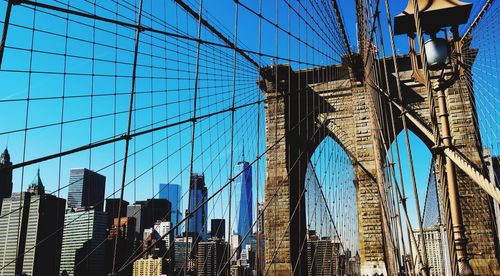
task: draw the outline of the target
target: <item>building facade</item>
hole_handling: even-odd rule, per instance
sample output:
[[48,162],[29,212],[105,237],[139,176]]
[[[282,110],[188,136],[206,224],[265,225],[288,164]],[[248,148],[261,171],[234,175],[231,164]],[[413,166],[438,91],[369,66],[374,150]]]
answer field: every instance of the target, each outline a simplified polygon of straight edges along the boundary
[[164,263],[164,261],[160,258],[151,258],[147,257],[149,258],[141,258],[135,261],[133,265],[133,276],[159,276],[163,275]]
[[[430,269],[430,276],[444,275],[444,269],[443,256],[441,234],[439,226],[435,226],[424,229],[423,233],[425,238],[425,245],[427,253],[428,260],[428,264]],[[420,230],[416,228],[413,232],[417,243],[420,243]],[[416,248],[413,249],[414,259],[416,259],[416,255],[418,251]],[[416,271],[420,271],[419,263],[416,263]]]
[[[12,193],[13,184],[12,179],[12,169],[8,169],[0,171],[0,213],[1,215],[2,203],[4,198],[8,198],[11,197]],[[4,168],[12,165],[12,162],[10,160],[10,155],[7,148],[6,148],[0,156],[0,168]]]
[[360,266],[361,262],[359,254],[359,252],[355,252],[357,253],[353,256],[348,256],[346,253],[346,261],[345,270],[345,274],[349,276],[356,276],[361,275],[360,272]]
[[231,265],[235,265],[240,258],[241,256],[241,250],[238,246],[241,242],[241,236],[238,234],[234,234],[230,236],[230,245],[229,243],[230,249],[230,259]]
[[68,196],[68,208],[74,208],[91,207],[98,211],[103,211],[103,204],[102,202],[104,198],[106,177],[90,170],[83,168],[79,168],[77,169],[71,169],[70,174]]
[[193,238],[188,236],[189,237],[179,237],[175,238],[174,247],[174,275],[179,275],[179,273],[182,273],[187,269],[186,273],[189,275],[193,274],[195,270],[195,251],[193,247],[194,246],[193,242]]
[[[15,262],[10,264],[8,263],[15,260],[17,256],[17,251],[21,252],[24,250],[15,250],[24,244],[20,244],[22,235],[17,233],[19,229],[25,229],[27,220],[22,220],[22,217],[28,212],[23,212],[20,214],[18,210],[25,205],[26,200],[28,205],[30,200],[30,195],[26,193],[13,193],[11,197],[7,199],[5,199],[2,208],[2,214],[7,214],[12,212],[12,214],[4,216],[0,219],[0,266],[5,268],[0,271],[0,276],[14,275],[17,271]],[[21,216],[21,220],[18,220],[19,216]]]
[[[120,218],[127,217],[127,210],[129,203],[128,201],[124,200],[122,200],[121,204],[121,208],[119,208],[120,203],[120,199],[116,198],[107,198],[106,201],[105,212],[107,213],[108,223],[107,221],[108,229],[111,229],[115,221],[114,219],[120,217]],[[135,226],[135,220],[134,222],[134,228]]]
[[1,210],[3,215],[0,219],[0,267],[4,267],[0,271],[1,276],[10,276],[25,273],[31,276],[58,275],[61,255],[62,235],[62,231],[59,230],[63,227],[64,220],[65,200],[45,193],[39,170],[36,176],[29,186],[28,192],[18,193],[13,193],[11,197],[5,200]]
[[[500,156],[492,156],[490,149],[483,149],[483,157],[488,171],[488,175],[491,182],[493,186],[498,187],[500,186]],[[500,204],[493,203],[493,211],[495,216],[495,220],[497,236],[497,240],[500,245]]]
[[[105,271],[105,275],[107,275],[113,271],[113,263],[116,264],[115,268],[117,269],[123,266],[127,262],[134,251],[134,245],[133,245],[135,225],[135,218],[122,217],[120,218],[113,218],[110,226],[105,244],[106,251],[105,254],[105,263],[104,267]],[[130,265],[125,267],[121,274],[126,275],[131,275],[133,266]],[[107,213],[108,221],[111,214]],[[117,246],[115,251],[115,241]]]
[[224,239],[225,237],[225,219],[212,219],[211,222],[211,237],[213,238]]
[[339,256],[339,244],[329,238],[326,237],[321,239],[311,239],[307,240],[307,264],[308,275],[340,275]]
[[129,217],[134,217],[136,221],[135,229],[134,234],[134,240],[135,246],[138,246],[141,240],[143,240],[144,228],[141,228],[142,212],[142,205],[140,204],[131,204],[127,206],[126,216]]
[[[252,234],[253,211],[252,204],[253,204],[252,197],[252,168],[249,163],[245,161],[240,161],[236,166],[235,173],[243,172],[236,178],[236,187],[240,187],[240,194],[238,214],[238,224],[237,229],[238,233],[242,238],[242,248],[244,249],[248,243],[250,234]],[[250,233],[246,234],[250,231]]]
[[[172,223],[168,221],[157,221],[152,228],[146,229],[144,231],[143,235],[144,238],[148,236],[149,234],[153,232],[153,230],[157,232],[160,236],[162,236],[168,233],[172,227]],[[164,240],[168,243],[166,244],[170,244],[171,239],[171,235],[167,235],[163,240]]]
[[[174,184],[168,183],[170,184],[159,184],[159,198],[168,200],[171,204],[171,216],[170,220],[174,226],[182,219],[181,198],[181,188],[179,184]],[[179,235],[179,228],[174,229],[174,235]]]
[[189,221],[189,232],[201,238],[201,240],[206,240],[208,208],[207,204],[196,210],[207,198],[208,194],[207,188],[205,186],[205,180],[203,174],[199,174],[193,173],[191,176],[189,195],[189,211],[192,215]]
[[61,273],[66,271],[67,275],[104,275],[104,269],[105,247],[101,242],[106,239],[106,229],[107,213],[93,209],[87,210],[83,208],[81,209],[67,209],[65,217],[65,225],[63,233],[63,238],[60,269]]
[[135,226],[135,242],[137,243],[143,239],[143,234],[146,229],[150,229],[154,226],[156,222],[161,221],[170,221],[171,215],[171,204],[168,200],[164,199],[149,199],[145,201],[136,201],[135,204],[129,205],[127,207],[127,217],[135,218],[136,225]]
[[[166,258],[171,259],[173,250],[171,250],[173,241],[173,233],[168,233],[172,227],[171,222],[167,221],[157,221],[153,227],[144,230],[143,235],[143,248],[144,250],[153,242],[160,240],[161,237],[165,235],[165,236],[161,241],[157,243],[158,247],[153,249],[160,251],[159,253],[147,252],[151,255],[163,256]],[[163,248],[157,248],[161,246]]]
[[257,243],[256,248],[256,255],[257,260],[256,267],[257,272],[263,274],[263,270],[265,269],[265,246],[264,223],[264,204],[262,203],[258,203],[257,206],[257,210],[259,218],[258,220],[257,227],[257,235],[256,239]]
[[197,256],[196,261],[196,270],[198,276],[210,276],[215,275],[226,276],[228,269],[227,256],[228,252],[227,247],[227,243],[223,240],[215,238],[208,241],[203,241],[198,244]]

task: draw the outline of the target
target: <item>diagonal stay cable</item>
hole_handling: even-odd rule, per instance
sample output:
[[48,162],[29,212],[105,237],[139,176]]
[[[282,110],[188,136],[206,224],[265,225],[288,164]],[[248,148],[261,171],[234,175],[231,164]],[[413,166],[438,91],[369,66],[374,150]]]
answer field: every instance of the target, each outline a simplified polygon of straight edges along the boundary
[[[128,117],[127,124],[127,131],[125,136],[124,134],[125,144],[122,177],[120,195],[118,210],[118,216],[121,216],[122,209],[122,205],[124,194],[124,190],[126,179],[127,168],[128,160],[128,155],[130,140],[132,117],[134,105],[134,100],[136,84],[137,64],[139,45],[141,29],[137,27],[136,34],[134,50],[134,58],[132,71],[131,88],[129,107]],[[114,244],[113,254],[112,271],[114,273],[116,269],[117,250],[119,245],[120,227],[120,217],[116,223],[116,227],[117,233],[116,238]],[[141,19],[143,4],[143,0],[140,0],[138,16],[137,22],[137,26],[141,26]]]
[[[0,171],[6,170],[10,170],[19,168],[45,161],[85,150],[92,148],[103,146],[108,144],[115,143],[119,141],[127,139],[125,135],[120,136],[106,139],[93,143],[78,147],[65,151],[59,153],[53,154],[19,163],[13,164],[13,165],[0,168]],[[177,126],[191,122],[195,120],[199,120],[225,113],[230,112],[234,109],[232,108],[228,108],[206,114],[195,117],[190,118],[176,122],[138,132],[132,133],[128,136],[131,138],[141,136],[149,133],[158,131]],[[275,99],[281,98],[286,95],[279,95],[281,96],[269,97],[269,98],[247,103],[234,107],[236,110],[250,106],[265,103]]]
[[[298,127],[302,121],[315,114],[315,110],[313,110],[303,118],[294,126],[293,126],[271,145],[268,147],[251,162],[250,161],[249,166],[250,166],[259,161],[263,156],[277,145],[286,137],[287,137],[288,133],[292,131]],[[245,171],[243,170],[238,173],[232,178],[227,181],[227,182],[211,195],[208,197],[194,208],[191,213],[195,213],[206,204],[220,193],[226,188],[242,174]],[[150,250],[156,245],[156,243],[162,240],[173,231],[181,225],[187,221],[188,217],[185,217],[158,239],[142,251],[142,254]],[[123,271],[126,267],[133,263],[138,257],[134,257],[133,259],[123,265],[118,271],[119,272]]]
[[[137,247],[132,253],[126,261],[128,261],[133,257],[138,256],[142,256],[144,252],[137,254],[138,250],[142,247]],[[175,153],[180,151],[180,147],[177,151],[170,153],[170,155],[157,162],[153,167],[155,167],[159,165],[165,161],[167,159],[175,154]],[[143,172],[135,178],[129,181],[126,186],[127,186],[132,183],[137,179],[143,176],[149,171],[153,168],[149,168],[149,169]],[[189,165],[187,165],[175,176],[172,178],[174,179],[179,176],[185,171],[189,169]],[[206,134],[206,131],[203,132],[199,134],[198,134],[197,138],[199,138]],[[190,141],[189,141],[183,145],[182,148],[183,148],[190,145]],[[217,141],[225,135],[221,134],[214,142]],[[162,190],[160,190],[153,196],[155,197],[159,195]],[[202,153],[195,158],[195,160],[197,160],[201,157]],[[137,210],[132,216],[138,213],[141,210]],[[90,254],[88,254],[84,259],[84,260],[90,256]],[[190,128],[190,126],[188,126],[184,129],[186,130]],[[144,205],[139,209],[142,209],[146,206]],[[204,148],[204,152],[208,150],[209,148],[205,149]],[[226,115],[226,120],[229,116],[230,115]],[[216,161],[212,160],[211,164]],[[211,188],[214,183],[212,181]],[[185,197],[185,193],[181,199]],[[167,218],[165,217],[169,214],[166,214],[164,218]],[[161,140],[156,143],[163,141]],[[116,193],[117,191],[116,192],[112,194],[112,195]],[[165,254],[167,253],[166,251]]]
[[[197,13],[188,5],[182,0],[174,0],[175,2],[185,10],[193,17],[209,30],[223,41],[231,48],[233,49],[246,59],[253,65],[258,68],[260,68],[258,63],[255,61],[249,56],[241,49],[237,48],[236,43],[231,41],[220,32],[205,19]],[[200,8],[201,10],[201,6],[200,4]]]
[[[81,180],[83,178],[79,178],[61,187],[56,190],[51,192],[52,195],[58,192],[61,190],[69,187]],[[161,140],[154,143],[155,144],[159,143],[159,142],[167,140],[168,138],[178,134],[188,128],[184,127],[175,133],[172,134],[161,139]],[[107,165],[96,171],[97,172],[103,171],[103,170],[108,168],[124,160],[123,159],[123,158],[119,160],[116,160],[112,163]],[[10,212],[0,215],[0,219],[5,217],[19,210],[23,209],[23,205],[21,207],[10,211]],[[139,153],[149,148],[148,146],[147,146],[143,148],[134,153],[134,154]],[[200,120],[207,119],[205,118],[201,118],[203,119],[198,119]],[[254,89],[250,90],[248,91],[254,91],[252,90]],[[140,129],[144,128],[143,126],[142,128],[138,128]],[[36,202],[38,201],[33,201]]]

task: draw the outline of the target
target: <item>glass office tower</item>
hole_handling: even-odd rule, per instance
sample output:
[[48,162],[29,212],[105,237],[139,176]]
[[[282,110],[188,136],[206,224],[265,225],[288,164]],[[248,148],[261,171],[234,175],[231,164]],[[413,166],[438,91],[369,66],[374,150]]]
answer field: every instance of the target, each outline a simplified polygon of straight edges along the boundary
[[238,233],[242,238],[242,247],[240,248],[245,248],[249,241],[249,238],[252,233],[252,230],[244,240],[243,238],[247,233],[252,226],[252,216],[253,212],[252,207],[252,169],[249,163],[245,161],[241,161],[236,165],[235,170],[235,175],[243,171],[236,179],[236,187],[240,187],[240,196],[238,213],[238,225],[237,227]]
[[189,220],[189,231],[191,234],[195,234],[195,237],[199,236],[202,240],[206,240],[207,224],[208,209],[206,204],[202,207],[195,211],[196,208],[204,202],[207,198],[208,191],[205,185],[204,174],[199,174],[193,173],[190,180],[189,201],[189,212],[193,214]]
[[[159,196],[160,199],[167,199],[171,204],[171,221],[173,227],[182,219],[182,215],[180,203],[180,185],[176,184],[160,184],[159,187],[160,191]],[[179,232],[180,226],[174,232],[175,236],[177,236]]]
[[78,275],[104,275],[105,246],[101,244],[106,238],[107,231],[107,214],[103,212],[92,209],[88,210],[82,209],[67,209],[65,216],[65,226],[63,232],[62,252],[61,254],[60,273],[66,271],[69,276]]
[[68,194],[68,207],[72,208],[93,207],[98,211],[103,211],[103,204],[105,189],[105,183],[106,179],[105,176],[84,168],[78,169],[70,169],[70,180]]

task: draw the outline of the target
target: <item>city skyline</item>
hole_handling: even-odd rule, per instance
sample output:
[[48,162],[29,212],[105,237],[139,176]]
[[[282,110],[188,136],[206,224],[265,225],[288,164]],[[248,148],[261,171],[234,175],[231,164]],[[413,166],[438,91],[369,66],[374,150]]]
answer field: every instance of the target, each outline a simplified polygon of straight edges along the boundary
[[[98,266],[104,256],[104,249],[98,250],[100,254],[95,250],[100,248],[99,244],[106,233],[106,213],[93,209],[91,205],[83,208],[66,208],[65,214],[64,233],[60,235],[61,243],[61,262],[60,271],[69,273],[66,275],[73,275],[73,265],[78,263],[78,273],[99,273],[99,271],[104,271],[104,266]],[[29,192],[24,194],[44,195],[43,183],[39,171],[28,188]],[[166,233],[170,230],[170,222],[163,227],[163,221],[153,228],[160,236]],[[94,257],[84,261],[79,261],[87,254],[84,252],[93,252]],[[147,228],[144,232],[144,236],[150,235],[152,229]],[[202,254],[214,254],[216,253],[202,253],[203,250],[197,252],[198,256],[206,256]],[[142,259],[137,260],[139,263],[146,262],[150,258]],[[19,202],[15,196],[8,202]],[[217,251],[218,256],[224,252],[221,247]],[[224,263],[216,257],[218,266]],[[168,236],[165,243],[170,244]],[[29,208],[38,208],[35,204]],[[135,262],[134,264],[134,271],[136,271]],[[186,244],[182,240],[180,244]],[[204,243],[210,245],[210,241]],[[150,275],[148,274],[137,274],[140,275]],[[205,268],[210,269],[208,268],[205,263]],[[57,208],[61,209],[62,205]],[[202,274],[205,275],[213,275],[211,274]],[[109,205],[105,208],[109,209]],[[13,225],[14,229],[17,226]],[[37,200],[31,202],[37,202]],[[0,224],[2,223],[0,218]]]
[[[131,202],[136,198],[157,198],[158,183],[180,183],[181,189],[182,206],[188,206],[187,197],[189,178],[189,147],[183,147],[165,161],[161,152],[175,152],[180,143],[190,136],[190,128],[178,128],[168,143],[159,143],[153,147],[148,147],[152,137],[136,138],[133,143],[137,150],[145,149],[132,157],[133,165],[129,165],[129,171],[136,170],[133,174],[127,173],[125,199]],[[119,196],[118,189],[122,180],[122,162],[103,162],[110,157],[115,160],[120,160],[124,153],[122,146],[108,147],[102,151],[87,151],[81,154],[63,157],[60,162],[55,160],[39,164],[42,170],[49,170],[55,172],[46,176],[48,184],[46,188],[59,196],[66,194],[70,168],[85,167],[107,177],[105,196],[111,198]],[[13,163],[18,163],[42,155],[51,149],[59,150],[57,131],[48,130],[39,134],[52,139],[52,143],[40,143],[38,139],[27,137],[31,141],[29,152],[23,153],[20,141],[24,140],[17,132],[9,135],[0,135],[0,144],[10,148]],[[78,129],[90,128],[90,122],[84,122],[68,126],[63,132],[65,138],[62,145],[62,150],[86,144],[91,140],[95,141],[123,133],[125,129],[117,123],[116,132],[110,124],[94,126],[94,137],[84,137],[78,134]],[[215,162],[209,167],[202,164],[211,164],[209,155],[201,155],[200,144],[195,149],[195,159],[193,171],[204,172],[210,181],[206,188],[212,193],[227,182],[230,172],[237,162],[233,164]],[[255,161],[255,157],[264,151],[264,133],[260,133],[260,150],[256,145],[257,137],[252,137],[253,141],[244,140],[249,130],[237,129],[234,135],[234,149],[245,148],[250,162]],[[411,144],[417,151],[422,152],[422,156],[415,156],[414,162],[416,169],[427,170],[430,164],[430,152],[421,140],[410,132]],[[22,172],[18,170],[14,171],[14,190],[19,190],[21,186],[25,187],[39,165],[26,166]],[[33,94],[44,95],[44,86],[59,91],[63,88],[55,84],[59,79],[48,76],[46,81],[37,77],[33,78]],[[342,5],[347,20],[346,24],[352,44],[356,45],[355,37],[354,4],[349,1]],[[254,180],[260,185],[259,194],[255,186],[253,192],[258,201],[263,201],[263,195],[265,179],[264,169],[254,173]],[[63,90],[74,91],[72,95],[82,95],[84,90],[77,86],[87,87],[81,79],[76,77],[68,77],[68,80],[75,80]],[[256,42],[252,37],[257,30],[243,24],[245,36],[240,37],[246,46],[256,48]],[[86,105],[80,105],[74,100],[68,100],[68,108],[72,108],[76,118],[82,114],[89,114],[84,109]],[[69,53],[78,53],[90,50],[88,45],[68,41]],[[184,108],[188,105],[172,105],[172,109],[166,114],[162,114],[160,109],[154,111],[153,117],[159,120],[170,118],[176,108]],[[225,14],[215,3],[206,2],[207,7],[214,15],[224,18]],[[15,98],[26,93],[26,88],[13,85],[5,88],[16,92],[7,98]],[[142,113],[136,119],[138,125],[148,125],[153,119],[150,114]],[[13,45],[22,45],[23,33],[10,32]],[[405,189],[411,189],[411,175],[404,169],[403,174]],[[394,14],[404,9],[405,2],[391,4],[391,9]],[[96,81],[94,89],[105,89],[109,79],[104,78],[100,81]],[[73,69],[77,73],[89,65],[78,59]],[[121,92],[126,91],[130,84],[120,79],[116,84]],[[172,15],[176,5],[167,1],[162,8],[168,9],[167,13]],[[220,149],[229,143],[229,139],[219,139],[214,141]],[[7,131],[14,129],[17,121],[11,121],[2,126]],[[423,188],[427,181],[424,176],[417,175],[417,184]],[[401,162],[403,167],[408,167],[405,151],[401,151]],[[244,124],[247,118],[244,113],[240,113],[241,119],[236,118],[236,123]],[[275,49],[264,43],[262,51],[274,53]],[[103,100],[98,106],[100,111],[112,103]],[[233,4],[225,2],[221,4],[226,10],[234,10]],[[37,109],[32,116],[41,116],[40,121],[47,114]],[[178,89],[182,84],[169,84],[166,88],[171,90]],[[147,170],[153,160],[161,161],[154,169]],[[404,53],[406,49],[405,43],[399,43],[399,52]],[[30,17],[30,13],[24,10],[19,10],[20,16]],[[40,40],[36,40],[44,50],[50,46]],[[51,23],[44,18],[39,18],[38,22],[43,25]],[[273,8],[263,5],[264,12],[272,13]],[[265,168],[264,157],[257,162],[261,168]],[[262,58],[262,64],[272,64],[271,59]],[[215,120],[229,122],[230,117],[220,117]],[[413,214],[413,199],[409,198],[409,207]],[[272,34],[268,29],[263,28],[263,36]],[[219,201],[227,201],[227,194],[222,194]],[[138,98],[139,104],[146,104],[146,98]],[[284,51],[286,43],[280,43],[279,50]],[[145,90],[152,85],[140,82]],[[125,120],[125,116],[117,115],[117,121]],[[215,122],[199,122],[207,127]],[[234,22],[226,22],[231,30],[234,26]],[[106,50],[102,55],[108,57],[112,54]],[[151,63],[145,58],[139,61],[145,64]],[[195,30],[187,30],[190,35],[195,36]],[[24,117],[19,112],[13,109],[12,113]],[[83,29],[75,23],[75,31]],[[400,37],[395,37],[396,41],[406,41]],[[398,139],[401,145],[404,139],[401,135]],[[285,3],[279,3],[281,8],[286,9]],[[219,217],[224,211],[215,210]],[[153,139],[157,142],[161,139],[155,135]],[[223,152],[223,156],[228,157],[230,152]],[[180,28],[185,29],[184,23],[180,22]],[[103,37],[103,41],[110,42],[108,37]],[[264,130],[264,121],[259,129]],[[30,118],[34,125],[38,121]],[[10,66],[7,59],[4,66]],[[126,39],[119,42],[129,43]],[[412,215],[413,224],[417,223]],[[142,69],[138,72],[147,74]],[[189,98],[182,98],[185,103]],[[318,59],[314,63],[322,63]],[[49,105],[55,109],[60,107]],[[384,29],[383,35],[388,36]],[[385,52],[390,52],[389,46]],[[143,157],[143,161],[136,160]],[[134,175],[139,176],[136,180]]]
[[186,276],[339,275],[469,275],[486,276],[500,274],[500,259],[497,250],[500,243],[500,145],[498,137],[500,122],[500,64],[497,60],[500,2],[485,0],[388,1],[248,0],[221,1],[155,0],[86,1],[54,0],[0,1],[0,83],[0,275],[69,276],[100,275],[145,276],[182,275]]

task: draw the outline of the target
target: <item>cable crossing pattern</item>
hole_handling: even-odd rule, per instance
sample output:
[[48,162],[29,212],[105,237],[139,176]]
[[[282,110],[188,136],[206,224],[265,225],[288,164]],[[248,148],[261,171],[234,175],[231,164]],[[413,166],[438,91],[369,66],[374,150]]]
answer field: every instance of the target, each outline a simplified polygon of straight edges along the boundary
[[[500,274],[497,249],[500,223],[499,138],[500,113],[498,45],[498,0],[480,0],[471,5],[458,1],[411,1],[407,4],[376,0],[257,0],[208,1],[204,0],[81,0],[4,0],[0,2],[0,80],[2,84],[0,138],[0,275],[487,275]],[[435,16],[445,12],[454,16]]]

